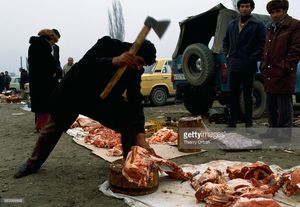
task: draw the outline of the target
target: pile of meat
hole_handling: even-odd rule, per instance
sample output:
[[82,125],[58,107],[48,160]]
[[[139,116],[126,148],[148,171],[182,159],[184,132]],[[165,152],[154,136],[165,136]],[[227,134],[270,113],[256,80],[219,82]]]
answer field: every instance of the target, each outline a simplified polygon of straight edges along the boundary
[[98,122],[92,119],[85,117],[80,117],[72,124],[71,128],[81,127],[85,132],[89,133],[84,138],[85,143],[91,144],[97,147],[102,148],[109,148],[107,155],[110,156],[121,156],[122,152],[121,135],[113,130],[102,125]]
[[8,95],[0,94],[0,99],[8,103],[14,103],[21,102],[22,98],[20,96],[16,95]]
[[157,167],[161,170],[159,171],[163,171],[167,174],[172,178],[182,180],[186,180],[191,179],[192,173],[188,172],[184,172],[181,167],[179,167],[176,163],[169,160],[164,159],[159,156],[154,154],[146,149],[138,146],[134,146],[128,154],[123,168],[122,173],[127,179],[130,182],[136,183],[139,186],[146,187],[148,183],[152,178],[151,171],[153,167]]
[[169,129],[165,127],[162,127],[164,128],[158,130],[157,132],[153,133],[153,135],[149,138],[147,140],[148,143],[151,144],[155,144],[159,143],[166,144],[172,144],[177,145],[178,133],[174,132],[173,129]]
[[296,193],[299,189],[300,179],[300,169],[293,170],[282,174],[273,173],[270,167],[264,163],[260,162],[256,162],[248,165],[243,165],[229,166],[226,171],[228,178],[224,172],[209,167],[199,178],[193,178],[191,185],[196,191],[195,196],[198,202],[205,202],[207,207],[229,206],[238,207],[249,206],[254,207],[259,206],[276,207],[280,207],[279,203],[272,198],[280,188],[285,194],[289,196]]
[[[108,156],[121,156],[122,152],[121,135],[113,130],[106,127],[102,125],[98,122],[94,120],[87,117],[78,117],[71,127],[72,128],[81,127],[87,134],[84,139],[85,143],[93,145],[100,148],[107,148],[109,149],[107,153]],[[171,129],[165,127],[155,132],[150,138],[146,139],[149,144],[155,144],[159,143],[164,144],[177,144],[178,134]]]

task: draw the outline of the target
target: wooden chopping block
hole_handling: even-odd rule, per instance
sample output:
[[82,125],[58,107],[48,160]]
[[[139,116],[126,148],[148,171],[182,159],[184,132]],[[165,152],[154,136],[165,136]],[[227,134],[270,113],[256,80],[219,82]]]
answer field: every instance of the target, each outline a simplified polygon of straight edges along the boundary
[[124,165],[124,162],[122,158],[111,163],[110,166],[109,171],[110,169],[109,176],[109,184],[111,191],[115,193],[119,193],[133,196],[150,194],[154,192],[158,189],[159,181],[159,176],[158,169],[157,167],[152,169],[151,173],[153,177],[153,179],[151,179],[146,187],[141,187],[134,183],[129,182],[122,174],[122,170]]
[[198,117],[183,117],[179,119],[178,124],[179,133],[178,134],[178,150],[184,152],[198,152],[202,150],[199,146],[196,146],[192,148],[187,149],[184,145],[182,139],[183,141],[183,137],[181,137],[181,135],[180,131],[182,130],[186,131],[184,130],[191,128],[195,128],[199,129],[200,128],[204,130],[202,131],[207,131],[207,128],[203,121],[201,116],[196,116]]

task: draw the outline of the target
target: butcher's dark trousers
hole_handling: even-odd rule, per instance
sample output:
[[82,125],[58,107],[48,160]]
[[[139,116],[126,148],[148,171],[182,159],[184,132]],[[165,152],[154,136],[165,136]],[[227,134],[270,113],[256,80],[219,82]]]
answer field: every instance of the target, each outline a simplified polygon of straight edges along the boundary
[[[126,157],[132,146],[136,145],[136,139],[137,131],[133,122],[135,115],[129,114],[131,110],[130,111],[127,101],[119,101],[117,102],[113,102],[93,104],[89,104],[81,109],[80,113],[100,122],[102,124],[116,131],[121,133],[122,141],[123,153],[123,157]],[[71,126],[76,119],[66,119],[64,124],[59,124],[63,121],[61,119],[58,123],[52,116],[50,116],[48,122],[45,126],[41,131],[31,156],[27,161],[27,162],[32,168],[37,169],[44,163],[51,152],[54,148],[61,136],[63,132]]]
[[44,163],[51,152],[54,148],[58,141],[64,131],[61,127],[58,126],[51,116],[50,115],[47,123],[40,131],[40,133],[37,141],[34,148],[31,156],[27,161],[28,164],[34,169],[39,169],[43,163]]
[[231,71],[230,74],[230,102],[229,100],[230,108],[230,116],[228,126],[233,128],[236,124],[240,107],[239,108],[240,99],[240,95],[241,89],[243,92],[245,112],[245,122],[246,126],[251,126],[252,124],[253,116],[252,118],[253,108],[253,101],[252,96],[254,77],[254,73],[252,72],[241,72]]

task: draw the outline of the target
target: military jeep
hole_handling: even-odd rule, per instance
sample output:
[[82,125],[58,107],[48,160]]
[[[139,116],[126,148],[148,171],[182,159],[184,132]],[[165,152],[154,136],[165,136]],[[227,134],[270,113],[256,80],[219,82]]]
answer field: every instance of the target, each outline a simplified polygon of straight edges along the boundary
[[[176,100],[181,99],[188,111],[195,115],[207,113],[216,99],[222,105],[227,105],[229,97],[229,69],[226,64],[225,56],[223,52],[223,41],[229,22],[239,14],[236,11],[228,9],[221,4],[217,5],[204,13],[189,17],[179,23],[180,28],[180,32],[177,44],[174,52],[172,56],[173,61],[172,74],[173,85],[176,90]],[[262,116],[265,111],[266,105],[266,95],[263,87],[261,75],[259,71],[255,76],[253,91],[254,106],[253,113],[253,118],[258,118]],[[271,22],[271,18],[267,15],[252,14],[267,25]],[[242,115],[245,112],[243,95],[241,92],[240,99],[240,109]],[[296,85],[296,92],[300,93],[300,82],[298,77]],[[300,77],[300,71],[298,68],[297,76]],[[299,95],[297,95],[297,101],[299,101]],[[257,65],[259,67],[259,61]]]

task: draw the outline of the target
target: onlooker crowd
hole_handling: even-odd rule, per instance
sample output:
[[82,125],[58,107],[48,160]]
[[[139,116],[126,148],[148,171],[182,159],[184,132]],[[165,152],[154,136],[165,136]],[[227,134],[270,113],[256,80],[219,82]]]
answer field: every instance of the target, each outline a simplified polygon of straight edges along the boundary
[[0,93],[2,93],[2,92],[10,89],[11,76],[8,73],[8,71],[3,72],[5,73],[1,72],[0,75]]

